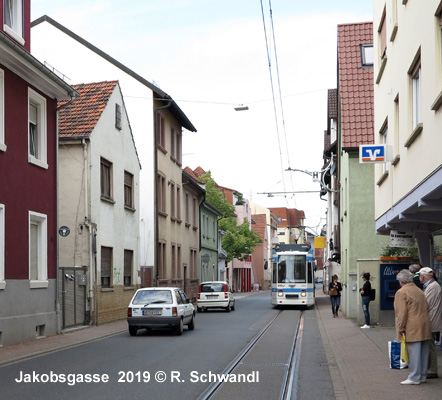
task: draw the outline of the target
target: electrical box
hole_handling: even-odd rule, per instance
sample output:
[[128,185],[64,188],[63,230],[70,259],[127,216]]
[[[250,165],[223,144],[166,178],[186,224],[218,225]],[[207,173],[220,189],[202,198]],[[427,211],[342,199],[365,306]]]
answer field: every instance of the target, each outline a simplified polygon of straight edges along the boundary
[[87,282],[87,277],[84,273],[83,275],[79,275],[77,276],[78,280],[78,285],[81,286],[86,286]]

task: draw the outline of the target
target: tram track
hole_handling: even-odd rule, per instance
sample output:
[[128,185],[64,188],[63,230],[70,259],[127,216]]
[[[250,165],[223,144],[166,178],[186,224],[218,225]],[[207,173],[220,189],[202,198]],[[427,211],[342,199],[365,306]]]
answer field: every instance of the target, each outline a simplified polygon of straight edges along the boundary
[[[247,362],[246,359],[252,356],[253,352],[257,350],[257,346],[264,340],[272,337],[270,331],[280,321],[279,319],[285,316],[284,312],[290,312],[290,310],[280,310],[266,325],[242,350],[219,375],[223,376],[237,373],[238,368],[246,366],[253,366],[259,370],[270,366],[276,368],[283,369],[284,372],[281,384],[277,389],[280,389],[278,394],[276,389],[273,398],[280,400],[296,399],[297,390],[298,368],[299,364],[303,330],[304,328],[304,310],[300,311],[300,314],[294,330],[284,333],[290,336],[291,343],[289,347],[288,356],[285,362],[275,363],[265,361],[260,363]],[[223,399],[221,391],[226,389],[226,385],[241,385],[236,383],[218,381],[213,383],[199,396],[197,400],[210,400],[218,398]],[[243,383],[243,385],[253,385],[250,383]]]

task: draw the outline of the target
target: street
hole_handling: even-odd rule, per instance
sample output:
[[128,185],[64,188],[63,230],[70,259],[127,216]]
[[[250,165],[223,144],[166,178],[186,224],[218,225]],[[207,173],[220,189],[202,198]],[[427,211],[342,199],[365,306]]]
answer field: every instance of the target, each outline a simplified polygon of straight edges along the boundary
[[[284,324],[296,324],[302,310],[286,310],[282,313],[270,305],[269,291],[237,299],[236,311],[228,313],[222,310],[197,313],[195,331],[185,330],[181,338],[166,330],[159,330],[148,333],[141,329],[135,338],[125,332],[111,337],[0,367],[0,381],[3,397],[8,398],[33,399],[37,398],[52,399],[73,399],[82,396],[97,399],[119,399],[125,397],[136,399],[158,399],[178,396],[182,399],[196,399],[208,388],[247,345],[268,323],[280,314],[284,316]],[[229,384],[215,398],[235,398],[239,387],[246,393],[263,393],[272,393],[272,398],[278,398],[282,382],[272,376],[280,377],[288,357],[289,348],[283,347],[285,342],[291,343],[295,329],[283,330],[276,323],[270,332],[259,341],[260,345],[238,369],[232,371],[231,379],[239,378],[245,367],[247,382]],[[296,370],[293,392],[299,398],[305,398],[315,390],[323,399],[333,392],[319,332],[314,309],[305,310],[302,339],[302,349],[299,353],[300,368]],[[319,379],[322,385],[317,385]]]

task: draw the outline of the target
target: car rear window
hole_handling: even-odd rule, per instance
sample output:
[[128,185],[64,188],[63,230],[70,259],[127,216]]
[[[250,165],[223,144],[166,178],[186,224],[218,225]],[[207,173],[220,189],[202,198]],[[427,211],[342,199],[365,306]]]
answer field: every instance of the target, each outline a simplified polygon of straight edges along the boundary
[[209,283],[207,284],[202,284],[201,287],[201,292],[222,292],[224,291],[222,283]]
[[139,291],[136,295],[132,303],[135,305],[164,304],[170,304],[173,302],[171,290],[145,290],[143,291]]

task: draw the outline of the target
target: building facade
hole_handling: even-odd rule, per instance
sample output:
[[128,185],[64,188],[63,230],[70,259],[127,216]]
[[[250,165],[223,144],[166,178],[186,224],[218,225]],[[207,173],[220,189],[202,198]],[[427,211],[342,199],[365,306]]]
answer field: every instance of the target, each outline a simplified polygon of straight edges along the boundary
[[57,290],[57,249],[58,237],[57,198],[57,100],[70,100],[79,95],[76,91],[30,54],[30,0],[12,1],[8,9],[1,7],[0,20],[0,195],[0,302],[3,306],[0,311],[0,345],[8,345],[55,334],[60,331],[59,316],[59,300]]
[[442,124],[441,106],[442,102],[442,47],[441,32],[442,4],[440,0],[398,2],[374,0],[374,55],[375,143],[388,145],[392,151],[391,162],[378,166],[375,170],[375,207],[376,233],[388,236],[392,230],[406,232],[415,236],[419,252],[419,262],[425,266],[434,267],[440,271],[439,250],[442,229],[442,164],[440,155],[441,141],[440,128]]
[[[69,228],[70,234],[59,240],[59,290],[62,303],[63,327],[88,323],[100,324],[125,317],[128,304],[140,282],[139,253],[139,177],[141,168],[119,84],[115,81],[74,85],[80,96],[74,103],[60,104],[59,123],[59,220],[61,225]],[[86,282],[81,278],[86,275]],[[70,313],[75,309],[75,314]]]

